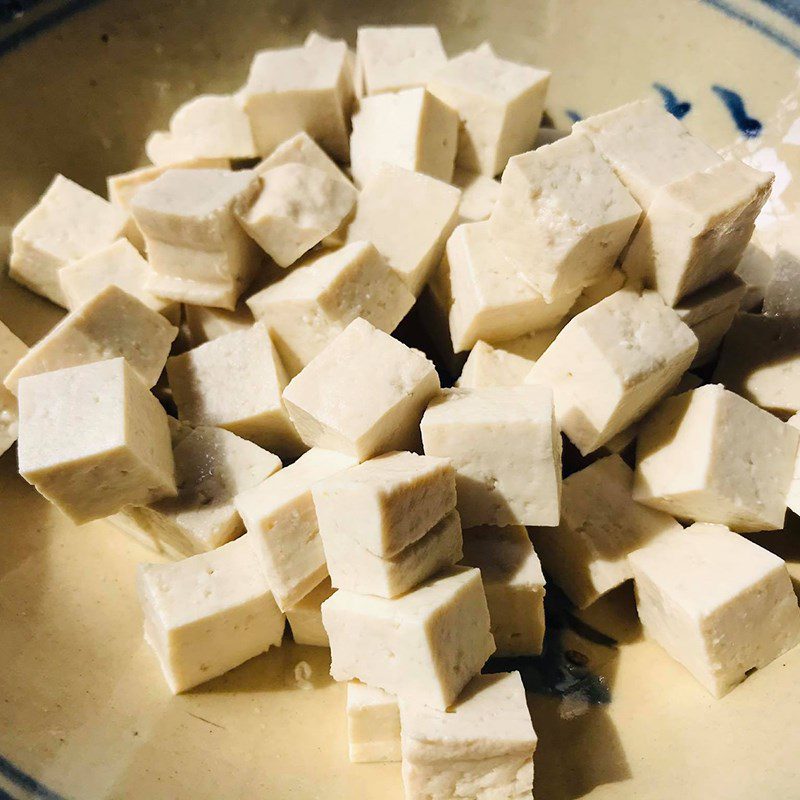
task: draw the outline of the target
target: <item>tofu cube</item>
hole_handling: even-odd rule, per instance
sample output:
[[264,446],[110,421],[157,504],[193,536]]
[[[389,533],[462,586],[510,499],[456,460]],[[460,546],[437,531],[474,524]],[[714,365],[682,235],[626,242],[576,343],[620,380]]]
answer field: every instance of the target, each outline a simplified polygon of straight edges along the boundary
[[336,452],[313,448],[292,464],[236,497],[235,504],[243,520],[256,555],[281,610],[291,608],[323,580],[328,574],[311,488],[317,483],[355,464],[352,458]]
[[68,367],[73,367],[122,356],[148,388],[154,386],[161,373],[178,330],[162,316],[116,286],[112,285],[69,314],[27,352],[5,378],[5,387],[16,394],[19,382],[22,378]]
[[286,381],[285,371],[274,346],[264,326],[258,323],[245,330],[224,335],[180,355],[171,357],[167,362],[167,372],[180,420],[193,425],[209,425],[223,428],[252,441],[284,458],[295,457],[305,449],[291,423],[281,397]]
[[293,639],[296,644],[312,646],[329,647],[328,637],[322,622],[321,604],[334,593],[329,578],[325,578],[320,584],[285,612],[290,626]]
[[457,223],[460,193],[458,189],[436,179],[391,165],[384,165],[366,183],[361,192],[354,217],[347,230],[347,242],[371,241],[414,295],[418,296],[444,252],[445,244]]
[[495,647],[490,631],[489,615],[479,570],[453,567],[401,597],[389,599],[339,590],[322,604],[323,623],[329,636],[332,657],[331,674],[336,681],[360,680],[373,687],[381,688],[411,702],[445,710],[454,702],[468,682],[478,674]]
[[579,294],[577,289],[559,296],[549,303],[533,286],[531,278],[501,252],[500,246],[492,234],[490,223],[486,221],[458,226],[448,240],[446,247],[446,266],[442,267],[449,270],[450,292],[452,300],[449,316],[449,324],[454,352],[469,350],[479,341],[502,342],[538,330],[555,326],[566,316]]
[[775,270],[773,249],[762,242],[757,231],[756,231],[744,251],[734,273],[738,277],[746,284],[746,290],[740,306],[742,311],[751,311],[759,307],[764,300],[767,287],[772,280]]
[[496,655],[502,657],[537,655],[542,652],[545,629],[544,601],[545,593],[545,581],[541,566],[526,529],[522,526],[511,525],[506,527],[480,526],[463,531],[463,565],[480,568],[491,621],[491,631],[497,646]]
[[478,675],[470,682],[453,708],[445,712],[400,699],[402,771],[406,800],[444,800],[448,798],[532,798],[534,771],[533,758],[537,743],[528,708],[524,686],[518,672]]
[[304,131],[300,131],[277,146],[273,152],[253,168],[257,174],[263,175],[268,171],[287,164],[297,164],[320,170],[334,180],[339,180],[351,186],[351,182],[328,154]]
[[37,203],[17,224],[11,233],[10,277],[36,293],[63,307],[68,305],[59,281],[59,271],[69,263],[84,257],[103,248],[124,235],[129,224],[129,214],[61,175],[57,175]]
[[238,298],[253,278],[258,267],[258,249],[238,223],[235,215],[245,212],[260,190],[260,178],[251,170],[231,171],[215,169],[171,169],[138,190],[132,201],[134,219],[145,237],[150,265],[154,271],[146,285],[153,294],[186,303],[234,309]]
[[176,495],[176,488],[169,428],[165,412],[125,359],[118,358],[26,377],[18,383],[19,431],[18,455],[20,475],[77,524],[111,515],[127,505],[145,505],[160,498]]
[[[2,385],[0,385],[0,457],[17,441],[18,428],[18,405],[16,396]],[[0,382],[2,382],[15,364],[27,354],[28,348],[7,326],[0,321]]]
[[800,642],[800,612],[785,561],[720,525],[695,524],[678,536],[657,540],[631,555],[636,587],[637,607],[646,635],[656,641],[715,697],[721,697],[742,681],[751,670],[762,668]]
[[248,298],[247,302],[254,315],[266,325],[289,373],[295,375],[332,342],[350,322],[360,317],[384,332],[391,333],[414,305],[415,298],[370,242],[354,242],[335,251],[325,253],[299,265],[284,277]]
[[565,326],[551,345],[537,361],[526,379],[528,383],[546,385],[552,387],[559,426],[584,456],[594,451],[644,415],[676,385],[693,360],[698,346],[696,335],[656,296],[623,289],[578,315]]
[[[795,514],[800,515],[800,451],[799,449],[795,462],[793,476],[788,494],[787,505]],[[786,424],[795,429],[800,431],[800,413],[793,415]]]
[[243,107],[249,117],[257,151],[265,157],[288,138],[302,131],[318,142],[326,152],[338,160],[348,161],[348,119],[354,98],[347,45],[343,42],[320,42],[311,47],[299,47],[260,51],[253,59],[246,84],[242,91]]
[[479,173],[455,167],[451,183],[461,190],[461,199],[459,207],[460,222],[479,222],[489,218],[500,194],[500,183],[495,179]]
[[357,81],[363,94],[372,95],[384,92],[393,92],[426,85],[439,68],[446,63],[447,59],[438,30],[435,26],[389,26],[375,27],[363,26],[358,28],[357,37],[356,64]]
[[561,486],[561,438],[556,424],[551,390],[541,386],[446,390],[427,407],[421,425],[425,454],[449,458],[456,470],[457,506],[464,528],[480,525],[557,525],[559,517]]
[[210,307],[187,305],[184,310],[185,324],[188,331],[191,347],[196,347],[231,333],[245,332],[254,325],[255,319],[250,308],[241,300],[233,311]]
[[549,301],[597,282],[609,272],[628,241],[640,217],[641,209],[604,160],[587,139],[572,135],[534,151],[513,157],[503,173],[500,196],[490,218],[491,230],[504,254],[528,277],[535,288]]
[[502,172],[510,158],[533,148],[541,121],[550,75],[548,71],[498,58],[489,48],[479,48],[464,52],[447,62],[432,78],[428,86],[431,92],[457,111],[461,124],[458,141],[457,163],[461,167],[492,177]]
[[671,516],[633,501],[632,493],[634,473],[618,455],[610,455],[571,475],[564,480],[562,492],[562,516],[557,529],[537,529],[533,542],[548,573],[578,608],[586,608],[605,594],[634,577],[628,558],[635,551],[661,536],[683,532],[682,526]]
[[766,315],[795,320],[800,316],[800,266],[800,242],[795,242],[791,248],[780,247],[775,254],[773,261],[774,268],[771,279],[765,290],[763,310]]
[[304,442],[311,447],[321,447],[340,451],[362,461],[392,450],[416,450],[419,445],[419,422],[428,403],[440,390],[438,376],[433,365],[420,351],[413,350],[360,318],[351,322],[339,336],[290,381],[282,395],[292,422]]
[[719,360],[714,373],[714,380],[759,406],[785,419],[800,410],[800,331],[792,321],[785,318],[753,314],[737,314],[725,336]]
[[326,548],[340,540],[351,540],[374,555],[386,558],[395,556],[429,532],[446,515],[456,507],[456,483],[455,470],[448,459],[422,456],[409,452],[392,452],[372,459],[341,472],[315,485],[313,492],[322,537]]
[[299,164],[286,164],[266,171],[262,174],[263,189],[251,207],[241,214],[239,218],[246,231],[280,267],[289,267],[305,253],[335,231],[352,210],[357,196],[355,188],[341,180],[333,178],[321,170]]
[[698,339],[698,350],[691,364],[692,368],[704,366],[714,359],[726,335],[730,329],[737,314],[737,307],[731,307],[692,326],[692,330]]
[[401,735],[399,709],[397,697],[380,689],[368,686],[357,681],[352,681],[347,684],[347,698],[346,703],[349,757],[352,763],[379,762],[393,762],[401,760]]
[[248,542],[242,538],[214,550],[172,564],[143,564],[138,567],[137,588],[144,616],[145,639],[157,655],[164,677],[173,693],[180,693],[221,675],[281,643],[286,620],[275,603],[266,581],[252,558]]
[[570,309],[570,316],[575,316],[584,311],[623,288],[626,282],[626,275],[620,269],[614,268],[597,282],[591,284],[583,289],[575,302]]
[[350,145],[351,169],[356,184],[363,185],[386,163],[425,174],[446,182],[452,179],[458,139],[459,119],[455,111],[424,88],[413,88],[393,93],[386,93],[364,98],[352,120],[353,129]]
[[682,519],[721,524],[741,532],[782,529],[800,435],[767,412],[718,385],[706,385],[663,402],[643,425],[639,436],[633,498],[639,502]]

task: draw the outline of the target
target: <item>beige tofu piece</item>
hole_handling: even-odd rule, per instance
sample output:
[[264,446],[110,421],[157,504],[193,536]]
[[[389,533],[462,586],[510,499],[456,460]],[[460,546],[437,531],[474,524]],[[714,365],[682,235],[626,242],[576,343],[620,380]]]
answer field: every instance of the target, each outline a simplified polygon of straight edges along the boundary
[[631,555],[636,587],[637,607],[646,635],[656,641],[715,697],[721,697],[742,681],[754,669],[761,669],[800,642],[800,611],[785,562],[775,555],[720,525],[695,524],[678,536],[657,540]]
[[683,519],[722,524],[743,533],[783,528],[787,498],[800,436],[773,416],[719,385],[706,385],[663,402],[644,424],[639,435],[633,496],[635,500]]
[[491,621],[491,631],[497,646],[496,656],[507,657],[541,654],[545,630],[544,600],[545,594],[545,580],[539,560],[524,526],[511,525],[506,527],[486,526],[474,527],[463,532],[463,565],[480,568]]
[[445,710],[455,701],[466,684],[479,672],[496,647],[490,632],[489,615],[479,569],[452,567],[401,597],[389,599],[338,590],[322,606],[323,622],[330,640],[332,662],[331,675],[337,681],[359,680],[373,687],[380,688],[410,702]]
[[393,92],[426,85],[439,68],[446,63],[447,59],[438,30],[435,26],[363,26],[358,28],[357,37],[356,64],[357,81],[364,95],[372,95],[384,92]]
[[184,435],[173,449],[178,494],[143,507],[129,507],[121,512],[130,524],[138,526],[144,536],[149,536],[152,548],[158,552],[177,553],[188,556],[214,549],[240,536],[246,530],[234,504],[234,496],[258,484],[281,468],[281,461],[277,456],[221,428],[199,427]]
[[478,222],[488,219],[499,197],[500,191],[500,182],[495,179],[479,173],[455,167],[451,183],[462,191],[459,209],[460,222]]
[[430,177],[391,165],[384,165],[364,186],[360,194],[354,217],[347,230],[347,242],[370,240],[403,280],[414,295],[418,296],[434,268],[440,262],[447,240],[457,223],[460,191],[456,188]]
[[746,291],[746,286],[742,280],[734,275],[727,275],[684,298],[674,306],[675,311],[681,320],[688,326],[693,328],[700,323],[722,312],[728,311],[732,308],[738,309],[741,301]]
[[737,307],[730,307],[695,324],[692,329],[698,339],[698,351],[691,364],[691,368],[701,367],[713,360],[719,349],[737,314]]
[[452,300],[449,315],[449,325],[454,352],[461,352],[472,349],[479,340],[491,342],[503,342],[534,331],[554,327],[565,317],[579,294],[578,289],[559,295],[549,303],[533,285],[534,278],[505,256],[493,235],[489,221],[459,225],[448,240],[446,247],[446,264],[443,268],[449,270],[450,293]]
[[659,400],[673,389],[694,358],[698,344],[693,332],[653,293],[641,295],[632,290],[623,289],[583,312],[568,322],[551,345],[537,361],[526,379],[527,383],[548,385],[553,389],[558,424],[584,456],[592,452],[645,415]]
[[320,584],[285,612],[290,626],[293,639],[296,644],[323,647],[329,647],[328,637],[322,622],[321,604],[333,594],[334,590],[331,585],[330,579],[326,577]]
[[167,373],[180,419],[193,425],[209,425],[223,428],[252,441],[284,458],[296,457],[305,449],[291,423],[281,397],[286,381],[285,371],[267,331],[259,322],[248,329],[224,335],[180,355],[171,357],[167,362]]
[[746,290],[741,302],[741,311],[751,311],[759,306],[763,302],[767,288],[773,277],[775,268],[771,249],[760,238],[757,230],[744,251],[734,273],[746,284]]
[[306,49],[312,49],[318,46],[324,48],[328,47],[332,44],[338,44],[345,52],[346,70],[346,75],[348,83],[348,91],[354,93],[355,67],[356,57],[355,50],[349,47],[344,39],[335,39],[322,34],[315,30],[311,30],[307,35],[303,45]]
[[290,381],[282,395],[292,422],[307,446],[330,448],[351,455],[362,461],[392,450],[416,450],[419,446],[419,422],[428,403],[440,391],[439,378],[433,365],[421,352],[411,349],[361,318],[355,320],[324,350]]
[[533,148],[541,121],[550,75],[548,71],[501,59],[486,47],[464,52],[452,59],[432,76],[428,86],[431,92],[457,111],[461,125],[459,133],[457,161],[459,166],[492,177],[502,172],[510,158]]
[[770,281],[765,290],[763,309],[764,314],[789,320],[797,320],[800,316],[800,269],[800,240],[789,246],[779,246],[773,258],[773,273]]
[[138,190],[132,201],[133,215],[146,240],[149,262],[154,272],[146,287],[156,295],[188,303],[234,309],[239,296],[254,277],[259,264],[258,249],[239,224],[236,217],[250,205],[260,190],[260,178],[251,170],[232,171],[215,169],[171,169]]
[[124,358],[108,360],[34,375],[21,380],[18,387],[19,411],[18,460],[20,475],[78,525],[110,515],[127,505],[143,505],[177,493],[169,428],[165,412]]
[[248,298],[247,303],[255,316],[265,323],[289,373],[294,376],[330,344],[353,319],[361,317],[380,330],[390,334],[414,305],[415,299],[398,275],[390,267],[370,242],[354,242],[335,251],[325,253],[302,263],[284,277]]
[[570,310],[570,315],[575,316],[584,311],[623,288],[626,282],[626,274],[619,269],[615,268],[598,281],[584,288]]
[[561,486],[561,440],[554,413],[552,391],[542,386],[444,390],[427,408],[420,424],[425,454],[451,459],[456,471],[457,506],[465,529],[480,525],[557,525],[559,517]]
[[137,569],[137,589],[144,616],[144,638],[155,652],[169,688],[177,694],[221,675],[281,643],[286,619],[275,603],[267,583],[253,559],[246,539],[241,538],[208,553],[203,553],[173,564],[142,564]]
[[737,314],[724,338],[720,358],[714,373],[714,380],[759,406],[785,419],[800,411],[800,330],[791,320],[754,314]]
[[402,767],[403,783],[407,800],[448,800],[455,797],[482,800],[513,798],[521,800],[532,797],[534,773],[533,757],[537,744],[537,737],[532,724],[524,687],[519,672],[477,675],[467,686],[456,704],[446,712],[400,700]]
[[[800,515],[800,450],[799,450],[796,458],[793,476],[788,494],[787,503],[788,507],[796,514]],[[800,431],[800,412],[791,417],[786,424]]]
[[59,278],[68,309],[74,310],[95,297],[111,286],[115,286],[141,301],[144,305],[162,315],[173,325],[177,325],[180,319],[180,303],[153,295],[145,287],[151,271],[149,265],[136,248],[126,239],[119,239],[106,247],[67,265],[59,271]]
[[11,233],[10,277],[40,295],[63,307],[67,305],[59,280],[59,270],[70,263],[103,248],[124,235],[129,224],[129,214],[61,175],[57,175],[34,207],[18,222]]
[[512,158],[503,174],[500,196],[490,218],[491,229],[504,254],[529,278],[536,289],[549,301],[597,282],[608,274],[630,237],[640,217],[641,209],[601,156],[584,137],[571,135],[552,144]]
[[732,159],[668,184],[656,194],[623,259],[622,268],[632,278],[655,290],[672,306],[683,298],[734,271],[753,233],[755,220],[769,195],[774,175],[761,172]]
[[327,550],[329,541],[332,547],[338,541],[351,540],[377,557],[388,558],[397,555],[429,532],[446,515],[456,507],[456,477],[454,468],[448,459],[420,455],[410,452],[392,452],[371,459],[337,474],[317,484],[312,491],[322,538]]
[[[0,384],[0,457],[13,445],[17,438],[18,428],[18,405],[16,396]],[[27,345],[12,332],[5,324],[0,321],[0,381],[4,380],[8,373],[28,351]]]
[[263,189],[251,207],[238,216],[247,232],[280,267],[287,267],[293,264],[305,253],[335,231],[348,216],[355,205],[357,193],[354,187],[313,167],[290,163],[268,170],[262,174]]
[[334,180],[339,180],[351,185],[350,181],[335,162],[330,157],[305,131],[300,131],[277,146],[273,152],[253,168],[261,176],[270,170],[288,164],[298,164],[320,170]]
[[352,119],[353,130],[350,143],[351,169],[356,185],[364,185],[378,170],[382,164],[389,164],[425,174],[446,182],[451,182],[458,141],[459,119],[455,111],[424,88],[410,88],[402,91],[364,97]]
[[562,516],[557,529],[536,529],[534,543],[544,566],[552,578],[578,608],[586,608],[607,593],[633,577],[629,559],[630,554],[661,536],[684,532],[682,527],[672,516],[637,503],[632,496],[634,473],[619,455],[610,455],[571,475],[564,480],[562,492]]
[[195,347],[228,334],[247,331],[255,323],[255,319],[249,307],[244,301],[240,301],[233,311],[223,309],[191,305],[185,306],[185,323],[189,332],[191,345]]
[[257,53],[251,64],[247,82],[242,91],[243,107],[249,117],[257,151],[265,157],[288,138],[304,130],[328,153],[339,161],[348,161],[348,120],[354,100],[352,78],[347,47],[344,42],[318,42],[314,46],[267,50]]
[[7,389],[17,395],[19,382],[22,378],[68,367],[73,367],[123,356],[148,389],[155,385],[163,369],[178,330],[162,316],[116,286],[111,285],[62,319],[51,331],[38,341],[7,375],[4,382]]
[[263,570],[279,606],[283,610],[291,608],[323,580],[328,573],[311,489],[315,484],[354,465],[354,458],[332,451],[312,448],[295,462],[235,498],[236,507],[243,519],[257,559]]
[[347,684],[347,697],[346,704],[349,756],[350,761],[354,763],[381,762],[393,762],[401,760],[401,735],[399,709],[397,697],[378,688],[371,687],[357,681],[352,681]]

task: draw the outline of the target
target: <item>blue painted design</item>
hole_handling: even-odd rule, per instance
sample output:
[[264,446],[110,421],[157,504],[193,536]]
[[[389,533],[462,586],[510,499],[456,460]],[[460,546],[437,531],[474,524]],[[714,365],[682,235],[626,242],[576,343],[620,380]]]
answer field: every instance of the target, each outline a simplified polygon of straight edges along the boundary
[[692,107],[691,103],[687,101],[679,101],[673,91],[663,84],[657,82],[652,85],[661,95],[663,99],[665,108],[668,112],[680,120],[688,114]]
[[565,109],[566,116],[571,120],[572,123],[580,122],[583,116],[576,111],[572,109]]
[[762,125],[760,121],[747,115],[744,103],[740,95],[734,91],[718,85],[714,85],[711,90],[719,96],[727,108],[740,132],[745,136],[751,138],[755,138],[761,133]]
[[38,800],[65,800],[61,796],[20,769],[7,759],[0,754],[0,775],[6,778],[16,786],[34,797]]
[[760,0],[761,3],[765,5],[786,17],[796,24],[800,25],[800,3],[796,0]]

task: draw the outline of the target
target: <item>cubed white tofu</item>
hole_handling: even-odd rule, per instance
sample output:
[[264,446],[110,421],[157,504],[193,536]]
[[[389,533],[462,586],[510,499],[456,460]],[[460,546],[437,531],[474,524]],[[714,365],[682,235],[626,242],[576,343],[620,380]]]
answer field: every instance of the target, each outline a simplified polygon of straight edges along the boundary
[[[800,448],[796,457],[792,481],[788,492],[787,503],[788,507],[796,514],[800,515]],[[800,412],[791,417],[786,424],[800,431]]]
[[68,305],[59,281],[59,270],[69,263],[103,248],[124,235],[129,224],[129,214],[61,175],[57,175],[37,203],[17,224],[11,233],[10,277],[40,295],[63,307]]
[[772,279],[774,272],[773,250],[762,242],[757,230],[746,247],[734,272],[746,285],[746,291],[741,301],[741,310],[750,311],[758,307],[764,300],[766,289]]
[[520,673],[513,672],[477,676],[469,683],[453,708],[446,712],[412,703],[404,698],[400,699],[402,770],[406,800],[448,800],[455,797],[485,800],[505,798],[531,798],[534,775],[533,758],[537,742]]
[[296,644],[323,647],[329,647],[328,637],[322,622],[321,604],[334,593],[329,578],[325,578],[321,583],[285,612],[290,626],[293,639]]
[[238,298],[255,275],[259,261],[258,248],[237,222],[236,215],[248,208],[260,189],[260,178],[250,170],[234,172],[216,169],[171,169],[137,191],[132,201],[132,210],[135,220],[145,237],[149,261],[153,271],[146,285],[153,294],[186,303],[234,309]]
[[357,80],[364,95],[372,95],[384,92],[392,92],[426,85],[436,71],[446,63],[447,59],[438,30],[435,26],[387,26],[377,27],[361,26],[357,33],[356,68]]
[[794,243],[792,247],[779,247],[773,259],[773,275],[765,290],[763,312],[768,315],[793,320],[797,320],[800,316],[800,253],[800,243]]
[[426,454],[451,459],[456,471],[457,507],[465,528],[486,524],[499,525],[557,525],[559,517],[561,486],[561,439],[555,420],[552,391],[542,385],[520,387],[446,390],[428,406],[421,423],[422,437]]
[[273,152],[253,168],[260,176],[272,169],[288,164],[298,164],[320,170],[333,180],[339,180],[351,185],[350,181],[329,155],[304,131],[300,131],[277,146]]
[[424,88],[412,88],[400,92],[386,93],[364,98],[352,120],[353,130],[350,143],[351,170],[357,185],[363,185],[386,163],[425,174],[446,182],[452,178],[458,140],[459,118],[455,111]]
[[370,687],[357,681],[352,681],[347,684],[347,699],[346,703],[349,755],[350,761],[354,763],[375,762],[392,762],[401,760],[401,734],[398,702],[396,697],[378,688]]
[[266,325],[289,373],[295,375],[332,342],[350,322],[360,316],[385,333],[391,333],[414,305],[415,298],[370,242],[354,242],[332,252],[328,252],[302,263],[284,277],[248,298],[247,303],[254,315]]
[[800,410],[800,330],[791,320],[754,314],[737,314],[724,338],[720,358],[714,373],[714,379],[759,406],[785,419]]
[[146,156],[157,166],[168,165],[194,159],[249,159],[257,155],[249,118],[234,96],[206,94],[194,98],[181,105],[173,114],[170,120],[168,132],[157,131],[151,134],[145,145]]
[[155,652],[166,680],[173,693],[179,693],[219,676],[274,646],[280,646],[286,620],[276,605],[266,581],[253,559],[247,540],[242,538],[211,551],[172,564],[143,564],[138,567],[137,587],[144,618],[145,639]]
[[389,599],[339,590],[322,604],[323,622],[329,637],[332,657],[331,674],[336,681],[358,680],[397,695],[402,699],[444,710],[454,702],[468,682],[478,674],[495,647],[490,631],[489,615],[479,570],[453,567],[401,597]]
[[283,398],[294,426],[307,445],[332,449],[351,455],[362,461],[392,450],[416,450],[419,446],[419,422],[429,401],[440,389],[438,376],[432,363],[420,352],[412,349],[360,318],[354,321],[298,374],[291,381],[284,391]]
[[464,52],[449,61],[433,75],[428,85],[431,92],[457,111],[461,124],[459,135],[457,161],[459,166],[492,177],[502,172],[509,158],[533,148],[541,121],[550,75],[548,71],[501,59],[485,47]]
[[531,332],[555,326],[566,316],[579,293],[578,289],[561,294],[549,303],[534,286],[532,277],[504,255],[492,233],[490,223],[486,221],[459,225],[448,240],[446,247],[446,261],[440,269],[449,269],[450,295],[452,299],[449,315],[449,325],[454,352],[460,352],[471,349],[479,340],[494,342],[506,341]]
[[[4,386],[0,384],[0,457],[13,445],[17,438],[18,428],[18,409],[17,398]],[[5,324],[0,321],[0,382],[2,382],[10,371],[28,351],[28,346],[12,332]]]
[[180,419],[193,425],[209,425],[223,428],[252,441],[284,458],[294,458],[305,449],[291,423],[281,397],[286,381],[285,371],[267,331],[259,322],[248,329],[224,335],[180,355],[171,357],[167,362],[167,373]]
[[717,353],[737,314],[738,307],[730,307],[693,325],[692,329],[698,340],[698,350],[691,364],[691,368],[703,366],[711,362]]
[[570,309],[570,315],[575,316],[623,288],[626,282],[626,275],[621,270],[614,268],[598,281],[584,288]]
[[706,385],[663,402],[643,424],[638,440],[636,470],[633,494],[635,500],[683,519],[722,524],[743,532],[783,528],[787,498],[800,436],[798,432],[746,400],[718,385]]
[[676,385],[694,358],[698,344],[693,332],[653,293],[641,295],[632,290],[623,289],[576,316],[562,329],[552,344],[537,361],[526,379],[528,383],[548,385],[553,389],[559,426],[584,455],[592,452],[640,418]]
[[235,498],[236,507],[243,519],[257,559],[260,563],[280,608],[286,610],[298,602],[324,579],[328,573],[311,490],[316,483],[353,465],[355,459],[337,452],[313,448],[303,455],[295,462]]
[[499,197],[500,191],[500,183],[496,179],[477,173],[456,166],[451,183],[462,191],[459,209],[460,222],[478,222],[488,219]]
[[562,516],[558,527],[549,530],[542,528],[535,531],[534,544],[547,572],[577,607],[586,608],[602,596],[633,577],[628,557],[631,553],[661,536],[682,532],[683,528],[672,516],[635,502],[632,497],[634,471],[617,455],[611,455],[564,479],[562,493]]
[[7,375],[4,382],[6,388],[17,394],[19,381],[24,377],[123,356],[148,388],[155,385],[163,369],[178,330],[161,315],[115,285],[111,285],[69,314],[30,349]]
[[203,306],[187,305],[184,310],[185,324],[189,333],[189,339],[193,348],[230,333],[242,332],[246,331],[254,325],[255,319],[250,309],[244,301],[240,301],[233,311]]
[[177,494],[169,428],[165,412],[124,358],[116,359],[68,368],[23,378],[18,384],[19,416],[18,460],[20,475],[77,524],[113,514],[126,505],[145,505],[158,499]]
[[242,91],[243,107],[249,117],[257,151],[261,156],[268,156],[279,144],[303,130],[337,160],[348,161],[348,120],[354,97],[348,52],[345,42],[319,42],[311,47],[301,47],[267,50],[257,53],[251,64],[247,82]]
[[744,282],[735,275],[727,275],[684,298],[674,306],[676,313],[685,324],[693,328],[699,323],[731,308],[738,308],[746,290]]
[[762,668],[800,642],[800,612],[785,561],[720,525],[695,524],[679,535],[655,541],[630,556],[636,587],[637,607],[646,635],[656,641],[712,694],[718,698],[731,690],[753,670]]
[[545,581],[540,562],[525,527],[513,525],[507,527],[485,526],[474,527],[463,532],[463,565],[480,568],[491,621],[491,631],[497,646],[496,656],[505,657],[541,654],[545,629],[544,601]]
[[360,194],[354,217],[347,230],[347,242],[370,240],[415,296],[419,295],[433,269],[440,261],[447,239],[457,224],[460,190],[428,176],[385,164],[365,185]]
[[349,47],[344,39],[335,39],[322,34],[315,30],[311,30],[307,35],[303,45],[306,48],[312,50],[318,47],[327,48],[332,44],[338,45],[345,53],[345,69],[347,84],[347,90],[351,97],[355,91],[355,75],[356,57],[355,50]]
[[287,267],[293,264],[304,254],[336,230],[353,209],[357,195],[355,188],[347,183],[331,177],[320,169],[290,162],[262,173],[263,188],[257,199],[239,218],[246,231],[279,266]]
[[448,459],[423,456],[410,452],[392,452],[371,459],[348,469],[316,485],[313,492],[321,534],[327,550],[328,542],[350,539],[374,555],[387,558],[396,555],[429,532],[456,504],[456,483],[455,470]]
[[552,144],[512,158],[503,174],[500,195],[490,218],[492,232],[506,256],[528,276],[534,286],[549,301],[569,292],[580,290],[606,276],[629,239],[640,217],[641,209],[602,157],[584,137],[572,135]]

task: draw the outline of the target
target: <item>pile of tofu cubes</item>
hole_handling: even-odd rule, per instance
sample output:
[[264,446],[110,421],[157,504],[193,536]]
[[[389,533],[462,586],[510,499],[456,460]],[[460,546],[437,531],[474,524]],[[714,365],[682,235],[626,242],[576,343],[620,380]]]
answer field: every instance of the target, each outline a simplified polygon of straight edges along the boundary
[[[70,313],[31,349],[0,327],[0,452],[18,439],[19,473],[77,524],[105,517],[163,557],[138,569],[146,638],[173,693],[193,688],[282,643],[286,618],[296,643],[330,648],[332,677],[347,684],[347,718],[352,761],[400,760],[407,798],[530,798],[536,738],[519,672],[481,674],[490,656],[537,656],[543,648],[545,573],[581,609],[632,578],[643,629],[716,697],[800,642],[800,612],[784,561],[738,533],[782,529],[787,506],[800,513],[799,263],[790,253],[766,254],[750,239],[773,177],[715,153],[651,99],[579,121],[568,135],[540,130],[549,73],[499,58],[488,44],[449,59],[433,27],[359,28],[356,49],[312,33],[303,46],[257,53],[244,88],[232,95],[203,95],[185,103],[145,145],[152,165],[108,178],[108,201],[59,175],[13,231],[10,275]],[[438,364],[458,382],[445,389],[430,358],[391,334],[407,315],[426,328]],[[771,283],[752,265],[761,255],[776,272]],[[562,469],[562,433],[573,447],[570,469]]]

